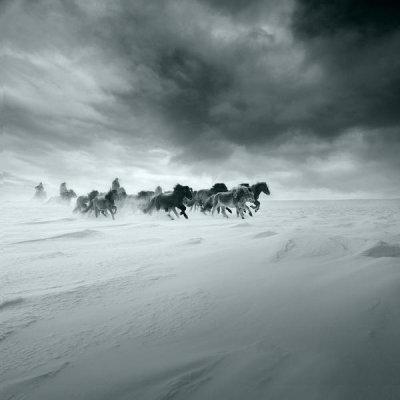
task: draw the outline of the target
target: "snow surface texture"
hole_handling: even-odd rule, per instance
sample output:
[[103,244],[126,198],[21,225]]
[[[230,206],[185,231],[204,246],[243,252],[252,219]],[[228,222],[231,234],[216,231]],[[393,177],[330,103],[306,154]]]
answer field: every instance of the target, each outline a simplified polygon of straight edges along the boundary
[[189,218],[170,221],[165,215],[117,214],[116,219],[79,217],[71,213],[71,207],[3,202],[1,215],[0,276],[0,398],[40,400],[181,399],[325,399],[400,399],[400,201],[279,202],[263,199],[260,212],[245,220],[190,213]]

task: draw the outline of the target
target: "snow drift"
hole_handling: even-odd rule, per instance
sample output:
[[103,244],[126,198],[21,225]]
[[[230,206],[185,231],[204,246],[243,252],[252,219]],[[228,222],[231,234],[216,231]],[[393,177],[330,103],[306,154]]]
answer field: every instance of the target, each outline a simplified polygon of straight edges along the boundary
[[258,215],[244,221],[191,213],[188,220],[169,221],[165,215],[117,214],[116,220],[74,216],[69,207],[6,202],[2,208],[1,223],[4,229],[0,250],[0,398],[53,399],[313,399],[399,399],[400,321],[400,201],[276,202],[264,200]]

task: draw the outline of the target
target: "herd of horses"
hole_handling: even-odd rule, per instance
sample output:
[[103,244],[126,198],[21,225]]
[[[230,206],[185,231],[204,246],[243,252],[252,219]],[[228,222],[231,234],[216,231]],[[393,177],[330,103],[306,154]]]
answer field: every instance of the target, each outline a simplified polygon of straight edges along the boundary
[[[70,203],[71,199],[76,198],[76,204],[73,212],[83,214],[94,213],[97,218],[100,214],[107,217],[110,213],[113,219],[118,209],[128,208],[138,209],[147,214],[151,214],[155,211],[165,211],[170,218],[174,219],[171,213],[178,217],[182,215],[187,219],[187,210],[195,211],[199,209],[203,214],[211,212],[212,216],[216,211],[228,219],[227,211],[232,214],[232,209],[236,211],[236,215],[244,219],[246,213],[252,217],[252,211],[257,212],[260,207],[259,198],[262,192],[270,196],[270,192],[266,182],[259,182],[255,184],[242,183],[229,190],[224,183],[216,183],[209,189],[194,190],[190,187],[177,184],[172,191],[163,192],[162,188],[158,186],[154,191],[141,191],[134,195],[128,194],[116,178],[112,183],[112,186],[108,192],[104,193],[94,190],[87,194],[78,197],[74,191],[66,188],[65,182],[60,185],[60,196],[50,198],[47,202],[63,202]],[[44,185],[39,184],[36,188],[35,198],[43,200]]]

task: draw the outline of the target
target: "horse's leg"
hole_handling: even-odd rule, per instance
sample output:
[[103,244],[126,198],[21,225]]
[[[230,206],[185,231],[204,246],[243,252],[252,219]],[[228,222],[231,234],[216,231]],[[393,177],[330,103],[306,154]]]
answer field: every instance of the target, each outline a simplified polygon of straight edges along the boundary
[[185,215],[185,212],[187,208],[185,205],[182,204],[179,206],[178,207],[181,211],[180,215]]
[[99,212],[96,206],[95,209],[95,215],[97,219],[98,217]]
[[221,212],[224,216],[225,218],[229,218],[227,214],[226,213],[225,209],[226,207],[221,205],[220,207],[221,211]]
[[168,209],[166,209],[168,217],[172,220],[174,220],[174,218],[170,215],[171,209],[166,208]]
[[110,212],[113,220],[115,220],[115,216],[114,218],[115,212],[113,212],[113,208],[110,208]]
[[241,208],[242,219],[243,219],[245,218],[246,208],[247,207],[246,204]]
[[251,216],[252,218],[253,215],[249,207],[245,204],[244,206],[247,211],[248,211],[250,217]]
[[254,203],[255,204],[254,211],[257,212],[259,210],[260,206],[261,203],[257,200],[255,200]]
[[218,206],[218,203],[215,203],[213,206],[212,211],[212,215],[214,215],[214,213]]
[[179,218],[179,214],[177,212],[175,207],[172,207],[172,211],[173,211],[177,218]]
[[188,217],[186,213],[185,214],[186,207],[182,204],[177,207],[181,210],[181,215],[182,215],[186,218],[184,219],[188,219]]

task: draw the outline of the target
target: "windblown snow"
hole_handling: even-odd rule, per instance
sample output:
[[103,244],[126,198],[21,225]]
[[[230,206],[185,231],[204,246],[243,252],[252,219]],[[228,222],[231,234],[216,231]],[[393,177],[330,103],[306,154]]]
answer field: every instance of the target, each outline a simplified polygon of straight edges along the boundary
[[400,399],[400,201],[273,201],[263,198],[260,212],[243,220],[190,212],[189,218],[171,221],[163,214],[117,213],[115,222],[108,218],[81,217],[71,213],[72,206],[30,204],[16,201],[3,203],[1,215],[0,276],[0,398],[40,400],[199,399],[341,399]]

